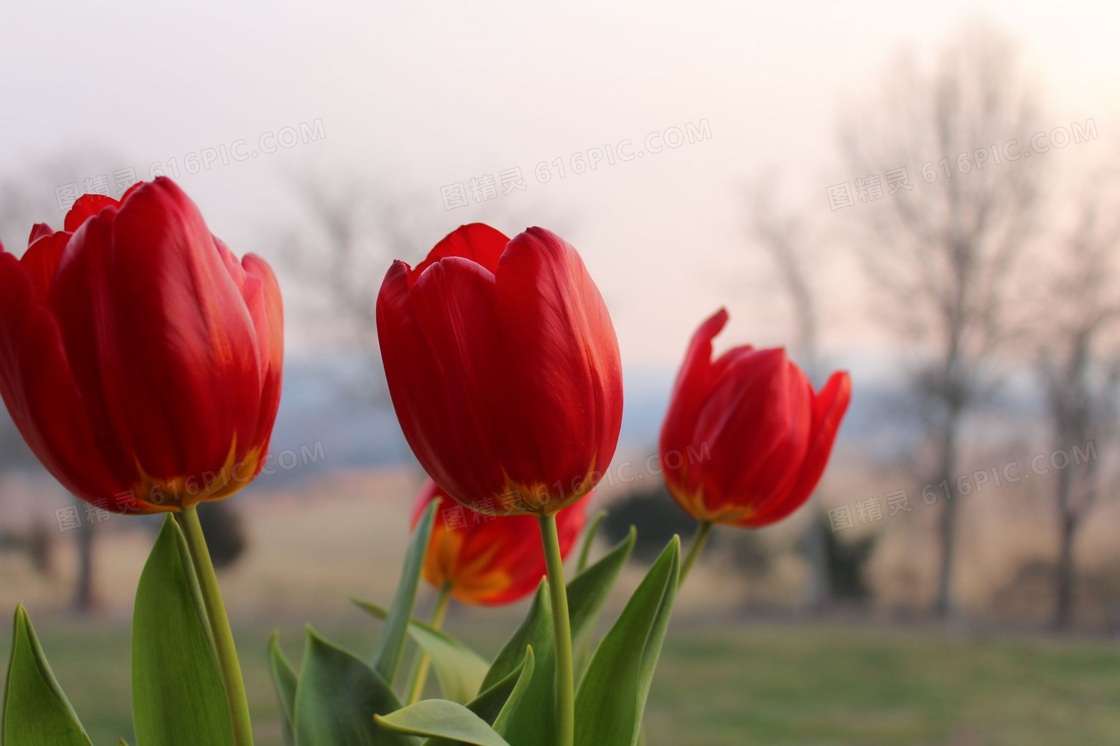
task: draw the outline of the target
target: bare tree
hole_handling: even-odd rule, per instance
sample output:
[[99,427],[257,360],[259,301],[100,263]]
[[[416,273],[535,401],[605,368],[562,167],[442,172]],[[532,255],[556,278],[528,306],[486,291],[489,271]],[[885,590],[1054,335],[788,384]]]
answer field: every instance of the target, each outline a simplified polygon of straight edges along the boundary
[[[794,340],[793,353],[815,385],[819,384],[824,373],[824,364],[818,341],[820,313],[810,267],[814,266],[815,250],[819,243],[810,236],[804,220],[795,214],[778,208],[768,196],[769,190],[757,186],[751,189],[752,195],[750,206],[750,231],[755,243],[761,247],[778,271],[779,284],[792,310]],[[816,517],[816,513],[806,529],[805,548],[810,568],[809,602],[812,611],[819,612],[832,598],[827,549],[827,524]],[[811,505],[816,503],[816,495],[810,498]]]
[[[417,230],[420,215],[413,198],[396,196],[380,183],[361,177],[318,176],[309,172],[293,179],[297,210],[301,213],[299,224],[291,227],[280,238],[281,262],[298,276],[300,297],[320,334],[317,342],[358,353],[363,368],[379,369],[379,355],[375,332],[375,305],[377,284],[393,258],[415,259],[423,253]],[[361,400],[378,401],[385,392],[375,375],[344,376],[353,396]]]
[[458,220],[488,221],[510,233],[530,224],[544,224],[562,233],[570,224],[559,225],[538,211],[525,223],[524,206],[500,201],[471,213],[446,213],[419,193],[354,173],[349,176],[311,171],[294,175],[293,179],[297,224],[289,226],[279,240],[283,265],[297,275],[296,295],[315,322],[318,343],[360,353],[360,375],[343,377],[355,399],[382,404],[386,393],[382,378],[368,374],[381,369],[376,335],[375,306],[378,285],[393,259],[402,259],[416,266],[441,236],[455,228]]
[[[1094,453],[1116,435],[1117,396],[1120,385],[1120,345],[1116,336],[1120,326],[1120,290],[1117,286],[1116,254],[1120,246],[1120,222],[1110,210],[1117,191],[1104,189],[1098,180],[1088,181],[1058,265],[1049,269],[1049,285],[1037,307],[1038,348],[1037,368],[1044,387],[1053,448],[1058,452],[1080,447]],[[1078,531],[1102,493],[1097,460],[1090,457],[1082,469],[1058,469],[1054,488],[1059,540],[1059,556],[1056,570],[1053,622],[1056,629],[1068,629],[1074,616],[1075,552]]]
[[[964,418],[982,398],[992,353],[1011,337],[1007,316],[1014,303],[1014,270],[1028,243],[1044,158],[1024,156],[1036,114],[1033,82],[1026,79],[1010,41],[988,27],[972,26],[943,48],[930,66],[903,58],[896,65],[878,104],[841,127],[842,150],[852,174],[886,172],[887,182],[862,177],[856,184],[862,203],[849,213],[859,226],[866,274],[875,292],[889,303],[882,316],[904,347],[921,342],[927,352],[912,374],[912,390],[921,403],[928,428],[935,482],[947,492],[939,522],[939,566],[933,611],[941,616],[952,613],[958,502],[955,486]],[[897,178],[905,167],[906,182]]]

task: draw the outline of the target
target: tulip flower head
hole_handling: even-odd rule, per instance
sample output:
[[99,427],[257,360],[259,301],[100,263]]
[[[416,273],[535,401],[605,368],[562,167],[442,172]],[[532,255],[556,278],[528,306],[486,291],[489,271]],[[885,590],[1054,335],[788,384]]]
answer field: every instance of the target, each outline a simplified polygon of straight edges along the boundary
[[164,178],[136,185],[117,200],[98,195],[82,196],[67,214],[63,232],[39,224],[32,230],[29,247],[20,260],[0,249],[0,393],[19,431],[46,468],[73,494],[105,510],[122,513],[172,512],[230,495],[256,477],[263,463],[279,401],[283,350],[281,297],[274,275],[264,260],[250,254],[240,262],[208,229],[197,207],[171,180]]
[[[452,597],[466,604],[491,606],[513,603],[535,592],[547,572],[537,518],[530,515],[496,516],[477,513],[447,498],[433,481],[428,478],[417,497],[411,523],[415,526],[433,500],[442,502],[434,523],[423,567],[423,578],[436,588],[448,587]],[[562,556],[566,558],[573,548],[586,522],[586,500],[580,500],[557,513],[558,534]]]
[[820,392],[815,392],[805,374],[779,349],[755,349],[749,346],[735,347],[713,360],[712,340],[728,322],[728,313],[722,309],[703,323],[693,338],[676,382],[660,436],[660,451],[667,487],[680,506],[700,522],[750,527],[769,525],[789,515],[808,499],[824,472],[841,421],[850,400],[850,378],[846,372],[834,372]]
[[405,437],[422,466],[450,497],[483,513],[551,515],[588,494],[608,466],[617,443],[622,411],[622,383],[619,350],[607,309],[576,250],[547,229],[531,228],[511,240],[484,224],[463,226],[442,240],[416,268],[396,260],[384,279],[377,301],[377,328],[389,391]]

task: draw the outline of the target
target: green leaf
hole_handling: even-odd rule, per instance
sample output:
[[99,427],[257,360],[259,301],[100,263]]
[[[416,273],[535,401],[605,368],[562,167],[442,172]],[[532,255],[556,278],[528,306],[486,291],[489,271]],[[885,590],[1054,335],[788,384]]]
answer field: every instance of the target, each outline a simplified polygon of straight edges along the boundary
[[91,742],[72,707],[51,670],[25,608],[20,604],[16,608],[13,626],[13,640],[8,670],[3,712],[3,727],[0,743],[4,746],[91,746]]
[[590,552],[595,538],[599,530],[607,515],[607,512],[601,510],[595,516],[585,533],[578,559],[576,571],[577,575],[583,572],[586,568],[589,562]]
[[587,529],[583,538],[578,558],[576,569],[577,576],[585,571],[589,563],[591,550],[598,532],[607,516],[607,511],[601,509],[595,516]]
[[[532,666],[531,656],[528,651],[518,668],[489,688],[484,691],[473,701],[467,705],[467,709],[492,726],[510,698],[520,680],[526,665]],[[457,742],[439,738],[434,738],[424,742],[424,746],[457,746]]]
[[[554,718],[555,683],[553,670],[555,653],[551,610],[547,581],[543,581],[527,617],[499,653],[481,685],[484,691],[506,678],[523,663],[526,649],[531,646],[537,654],[536,669],[528,683],[525,704],[496,730],[512,743],[529,743],[542,746],[552,743],[555,737]],[[629,535],[606,555],[571,581],[568,586],[569,604],[573,635],[576,640],[587,640],[593,633],[597,617],[621,569],[632,552],[636,536],[632,528]]]
[[231,719],[210,630],[202,610],[201,600],[184,536],[174,520],[168,515],[141,575],[135,601],[132,638],[132,692],[134,725],[138,746],[196,746],[201,743],[216,746],[233,743]]
[[576,746],[632,746],[638,742],[643,713],[656,663],[659,658],[678,584],[680,555],[680,538],[674,537],[636,590],[617,621],[598,647],[579,686],[576,699]]
[[520,710],[526,697],[531,695],[531,688],[536,670],[534,649],[530,646],[526,650],[522,668],[515,685],[509,695],[505,704],[493,723],[495,730],[502,733],[510,728],[509,723],[515,713]]
[[[593,633],[594,623],[619,573],[631,554],[636,540],[636,532],[632,526],[628,536],[601,559],[574,578],[568,585],[569,611],[574,639],[579,639]],[[547,581],[542,581],[527,617],[503,647],[494,661],[482,685],[485,690],[514,670],[522,659],[527,646],[532,646],[540,654],[546,649],[551,650],[554,644],[552,628],[551,605],[548,595]]]
[[400,708],[400,702],[384,679],[373,669],[358,658],[326,641],[309,629],[306,649],[296,691],[294,727],[298,746],[411,746],[416,742],[408,737],[381,729],[376,726],[373,716],[387,714]]
[[282,733],[285,746],[295,746],[294,723],[296,693],[298,681],[295,671],[281,650],[279,644],[279,631],[271,636],[269,647],[270,671],[281,712]]
[[587,651],[595,632],[601,610],[621,570],[629,558],[636,543],[636,530],[632,525],[627,537],[596,563],[585,570],[568,583],[568,596],[574,648],[578,651]]
[[520,679],[528,658],[523,656],[518,667],[508,675],[483,691],[466,707],[489,723],[493,724],[496,718],[506,704]]
[[545,579],[538,590],[528,616],[499,654],[483,685],[485,689],[499,677],[503,679],[520,665],[528,666],[529,649],[537,658],[527,678],[523,672],[517,684],[525,690],[519,694],[518,706],[514,708],[505,707],[495,722],[495,730],[512,744],[531,744],[535,746],[553,746],[556,737],[555,710],[556,687],[555,674],[555,648],[551,607],[548,583]]
[[382,727],[397,733],[448,739],[473,746],[510,746],[507,742],[484,721],[463,705],[445,700],[425,700],[385,716],[376,716],[377,723]]
[[[513,744],[526,743],[536,746],[547,746],[555,740],[555,682],[554,678],[555,654],[552,617],[547,582],[543,581],[535,597],[527,617],[500,651],[482,684],[483,691],[495,690],[499,681],[506,681],[524,663],[527,648],[532,648],[536,656],[535,669],[527,681],[523,705],[499,726],[495,720],[495,729]],[[576,639],[588,639],[593,633],[597,617],[619,573],[632,551],[636,536],[632,529],[631,534],[601,559],[571,581],[568,586],[569,605],[573,634]]]
[[496,657],[481,687],[485,691],[507,677],[522,665],[527,647],[533,647],[539,657],[544,649],[551,649],[554,644],[550,601],[547,580],[543,580],[535,596],[527,616],[506,643]]
[[[409,635],[431,659],[444,698],[465,705],[478,695],[482,683],[488,672],[489,664],[483,658],[460,642],[422,621],[411,619],[407,629]],[[375,603],[358,599],[351,599],[357,606],[373,616],[383,620],[389,616],[389,611]]]
[[416,598],[421,570],[429,541],[435,514],[440,504],[437,500],[430,505],[417,525],[410,542],[401,576],[391,608],[391,613],[379,638],[372,659],[372,666],[386,683],[391,686],[395,677]]

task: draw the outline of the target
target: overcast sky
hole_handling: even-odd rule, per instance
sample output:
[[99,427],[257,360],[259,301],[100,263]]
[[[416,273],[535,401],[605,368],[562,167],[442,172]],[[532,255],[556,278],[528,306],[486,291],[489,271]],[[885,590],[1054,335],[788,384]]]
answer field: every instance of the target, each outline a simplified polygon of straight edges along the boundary
[[[531,223],[537,214],[572,225],[569,239],[581,250],[612,310],[626,361],[636,365],[675,366],[695,325],[721,304],[732,310],[728,340],[775,344],[789,336],[775,295],[765,292],[767,264],[749,255],[743,185],[770,172],[790,199],[818,208],[825,226],[830,217],[825,187],[852,178],[836,160],[836,115],[876,86],[899,50],[931,51],[970,18],[988,19],[1019,41],[1055,125],[1094,119],[1103,139],[1115,130],[1120,73],[1120,5],[1105,2],[1055,9],[1052,3],[741,3],[567,3],[515,10],[495,3],[190,3],[174,9],[132,0],[108,4],[6,1],[0,8],[0,177],[23,173],[40,160],[84,149],[106,149],[143,179],[152,165],[177,161],[181,183],[200,205],[213,230],[236,249],[274,258],[268,228],[289,219],[292,174],[313,168],[333,177],[369,176],[417,199],[423,224],[414,237],[418,256],[454,226],[504,209]],[[874,347],[860,293],[828,288],[826,346],[839,353]],[[646,136],[674,139],[673,127],[704,138],[656,153]],[[474,204],[469,180],[488,175],[496,181],[496,197]],[[602,148],[597,169],[573,174],[572,155]],[[526,189],[502,195],[500,173],[520,167]],[[220,153],[208,170],[186,173],[206,148]],[[289,334],[296,350],[313,335],[297,321]],[[468,204],[448,210],[447,198],[461,182]],[[278,147],[288,128],[301,137],[291,148]],[[636,156],[608,163],[607,146]],[[552,178],[541,184],[536,165],[544,162]],[[371,294],[380,284],[381,272],[369,278]],[[39,219],[60,224],[58,210]],[[508,234],[526,226],[498,224]],[[73,173],[76,182],[97,174]]]

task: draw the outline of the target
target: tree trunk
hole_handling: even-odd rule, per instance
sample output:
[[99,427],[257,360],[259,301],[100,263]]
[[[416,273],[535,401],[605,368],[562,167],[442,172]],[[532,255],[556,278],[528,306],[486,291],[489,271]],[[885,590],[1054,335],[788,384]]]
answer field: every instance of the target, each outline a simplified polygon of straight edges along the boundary
[[828,525],[826,521],[818,519],[815,507],[819,505],[815,494],[809,501],[814,518],[808,525],[804,539],[806,555],[809,566],[810,574],[808,605],[811,614],[819,616],[833,599],[828,563],[827,538]]
[[1071,625],[1073,613],[1074,567],[1074,542],[1077,525],[1075,513],[1072,506],[1073,473],[1071,469],[1064,469],[1058,472],[1057,491],[1057,502],[1059,510],[1060,546],[1056,576],[1055,599],[1053,625],[1056,630],[1067,630]]
[[95,523],[88,522],[77,530],[78,548],[78,574],[73,603],[74,611],[80,614],[89,614],[96,608],[96,597],[94,588],[93,555],[95,532]]
[[[957,528],[958,497],[956,491],[957,450],[961,411],[954,408],[947,413],[940,446],[940,466],[936,489],[947,498],[941,512],[939,531],[939,564],[937,590],[933,612],[939,618],[948,618],[955,613],[954,585],[955,571],[954,563]],[[947,490],[942,490],[942,483],[947,484]]]

